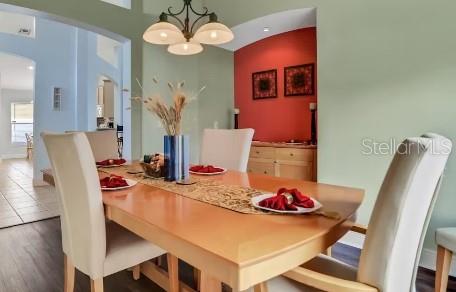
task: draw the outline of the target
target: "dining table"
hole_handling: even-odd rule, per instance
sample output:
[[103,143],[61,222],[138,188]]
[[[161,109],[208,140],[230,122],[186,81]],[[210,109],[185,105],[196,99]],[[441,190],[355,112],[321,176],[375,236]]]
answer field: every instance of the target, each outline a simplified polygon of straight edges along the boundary
[[[106,217],[141,237],[162,248],[174,257],[184,261],[200,271],[200,291],[205,292],[221,291],[221,283],[225,283],[235,291],[243,291],[255,286],[261,292],[262,283],[303,264],[327,250],[350,230],[355,223],[356,212],[363,200],[364,190],[356,188],[249,173],[230,171],[222,174],[211,176],[192,175],[191,179],[203,179],[213,182],[212,191],[218,186],[235,186],[257,190],[262,193],[274,193],[280,188],[295,188],[320,202],[323,206],[320,211],[308,214],[292,215],[269,212],[247,214],[183,195],[176,191],[140,181],[134,187],[116,191],[102,191]],[[168,291],[195,291],[190,288],[167,282],[163,275],[147,262],[141,265],[141,272],[153,280]],[[43,179],[49,183],[54,184],[52,170],[43,170]],[[126,176],[125,170],[112,168],[108,172]],[[100,169],[98,174],[102,177],[108,174]],[[222,196],[229,196],[231,191],[227,190]],[[127,169],[139,166],[131,165]],[[210,190],[207,196],[211,196]]]

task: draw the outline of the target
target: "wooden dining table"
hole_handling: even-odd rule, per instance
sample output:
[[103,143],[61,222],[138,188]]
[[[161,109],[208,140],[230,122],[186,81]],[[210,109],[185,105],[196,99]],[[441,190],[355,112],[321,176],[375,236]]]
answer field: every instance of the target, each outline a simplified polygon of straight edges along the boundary
[[[324,252],[348,232],[354,223],[355,214],[364,197],[364,191],[360,189],[256,174],[229,171],[225,174],[209,177],[223,184],[247,187],[269,192],[276,192],[280,187],[295,188],[323,203],[323,212],[337,213],[340,217],[336,219],[314,214],[306,215],[244,214],[185,197],[181,195],[155,187],[140,183],[131,188],[117,191],[103,191],[103,200],[107,218],[133,232],[201,271],[200,291],[207,292],[221,291],[221,282],[228,285],[235,291],[243,291],[295,268]],[[162,281],[159,274],[146,264],[142,272],[154,280]],[[44,171],[44,180],[53,183],[51,171]],[[166,291],[175,289],[162,283]]]

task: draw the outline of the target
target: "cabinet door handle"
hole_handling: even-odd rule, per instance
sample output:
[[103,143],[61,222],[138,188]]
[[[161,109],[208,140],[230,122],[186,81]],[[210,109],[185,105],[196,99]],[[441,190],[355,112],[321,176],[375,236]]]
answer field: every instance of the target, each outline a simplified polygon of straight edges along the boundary
[[290,156],[294,156],[294,154],[292,153],[290,153]]
[[264,174],[267,174],[269,172],[265,171],[264,170]]
[[260,152],[258,151],[256,151],[256,154],[260,154]]

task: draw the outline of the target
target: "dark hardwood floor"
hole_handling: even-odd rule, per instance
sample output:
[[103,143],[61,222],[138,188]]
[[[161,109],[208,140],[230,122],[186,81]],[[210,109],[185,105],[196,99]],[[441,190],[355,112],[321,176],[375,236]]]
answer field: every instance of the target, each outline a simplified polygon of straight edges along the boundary
[[[0,229],[0,292],[61,292],[63,288],[63,255],[61,251],[60,219],[51,219],[33,223],[4,229]],[[143,276],[138,282],[133,280],[130,272],[124,271],[108,277],[104,280],[105,292],[124,292],[163,291],[163,290]],[[339,244],[333,249],[333,256],[356,267],[360,252],[355,248]],[[418,291],[422,292],[433,291],[434,272],[420,268],[417,284]],[[78,272],[76,277],[75,292],[85,292],[90,290],[88,277]],[[181,279],[193,286],[191,268],[184,263],[180,263]],[[456,291],[456,281],[451,279],[448,291]]]

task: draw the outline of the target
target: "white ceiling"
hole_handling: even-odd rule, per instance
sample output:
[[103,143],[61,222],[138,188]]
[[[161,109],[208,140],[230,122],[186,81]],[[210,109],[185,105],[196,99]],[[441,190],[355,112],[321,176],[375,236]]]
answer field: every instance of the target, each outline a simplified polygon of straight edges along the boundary
[[[302,28],[311,27],[316,27],[316,8],[302,8],[304,9],[289,10],[269,15],[243,23],[232,28],[235,36],[234,40],[229,43],[218,46],[231,51],[235,51],[243,47],[260,40],[274,35]],[[265,26],[269,28],[269,32],[264,31]]]
[[[26,37],[30,37],[35,38],[35,17],[23,14],[12,13],[3,11],[0,11],[0,32],[12,34],[17,35],[21,35]],[[30,29],[30,35],[19,33],[19,29]]]
[[34,70],[31,70],[27,67],[31,66],[35,66],[33,61],[28,59],[0,52],[0,78],[1,88],[24,90],[33,90],[34,82]]

